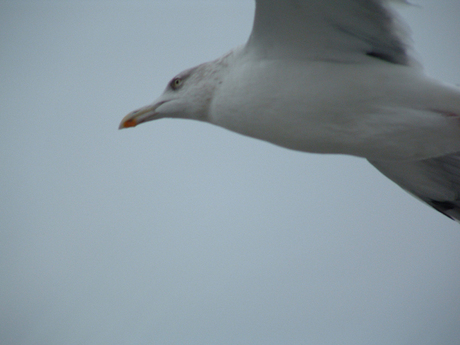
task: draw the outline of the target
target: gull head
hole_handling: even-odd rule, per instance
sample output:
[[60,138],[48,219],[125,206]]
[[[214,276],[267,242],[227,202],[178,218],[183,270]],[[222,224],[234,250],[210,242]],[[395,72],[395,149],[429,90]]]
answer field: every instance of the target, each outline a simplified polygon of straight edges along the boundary
[[151,104],[133,111],[124,117],[119,125],[119,129],[134,127],[142,123],[162,118],[176,118],[191,119],[207,121],[209,107],[215,88],[220,82],[221,73],[219,73],[221,65],[218,61],[212,61],[184,71],[175,76],[168,84],[162,95]]

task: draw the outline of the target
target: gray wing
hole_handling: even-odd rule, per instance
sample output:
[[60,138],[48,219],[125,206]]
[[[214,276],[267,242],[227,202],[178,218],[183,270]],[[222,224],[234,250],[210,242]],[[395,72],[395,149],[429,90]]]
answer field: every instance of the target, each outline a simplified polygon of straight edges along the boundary
[[460,222],[460,153],[457,154],[419,161],[409,162],[370,161],[377,169],[404,189],[413,195],[447,216]]
[[[256,9],[253,29],[246,48],[252,49],[269,58],[296,58],[350,62],[358,62],[369,56],[376,57],[393,63],[407,65],[416,65],[415,59],[409,56],[410,39],[407,27],[389,7],[388,1],[382,0],[256,0]],[[399,0],[394,2],[407,3]]]

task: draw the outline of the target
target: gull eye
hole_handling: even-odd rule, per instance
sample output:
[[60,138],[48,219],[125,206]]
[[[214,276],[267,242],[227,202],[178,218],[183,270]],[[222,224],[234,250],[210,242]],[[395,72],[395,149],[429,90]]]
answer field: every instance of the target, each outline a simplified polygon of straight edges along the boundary
[[170,83],[171,88],[174,90],[178,89],[181,85],[182,85],[183,81],[181,78],[177,77],[173,79]]

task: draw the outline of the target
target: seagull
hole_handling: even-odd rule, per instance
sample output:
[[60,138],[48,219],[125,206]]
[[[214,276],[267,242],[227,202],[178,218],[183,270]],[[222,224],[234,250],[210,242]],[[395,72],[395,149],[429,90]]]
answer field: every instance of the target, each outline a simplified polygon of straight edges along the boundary
[[231,50],[220,58],[180,72],[168,84],[162,95],[151,104],[129,113],[121,120],[120,129],[163,118],[178,118],[204,121],[250,137],[256,138],[290,149],[313,153],[346,154],[365,158],[382,173],[412,195],[447,216],[460,222],[460,88],[433,79],[424,74],[421,64],[415,59],[408,27],[396,13],[390,2],[408,3],[402,0],[257,0],[252,31],[246,43]]

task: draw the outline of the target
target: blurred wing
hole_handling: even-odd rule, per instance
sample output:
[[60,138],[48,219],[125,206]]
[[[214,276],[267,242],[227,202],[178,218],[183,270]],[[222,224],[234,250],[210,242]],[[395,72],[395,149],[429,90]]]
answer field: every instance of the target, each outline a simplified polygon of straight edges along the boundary
[[371,161],[371,163],[381,172],[411,194],[423,201],[447,216],[460,222],[460,153],[457,154],[420,161],[406,162],[395,162]]
[[[410,46],[409,30],[394,12],[389,8],[388,1],[382,0],[256,0],[256,10],[252,33],[247,44],[247,49],[253,49],[268,58],[296,58],[345,62],[360,62],[367,56],[373,56],[397,64],[408,65],[412,64],[413,59],[409,57],[408,50]],[[407,3],[402,0],[392,2]]]

